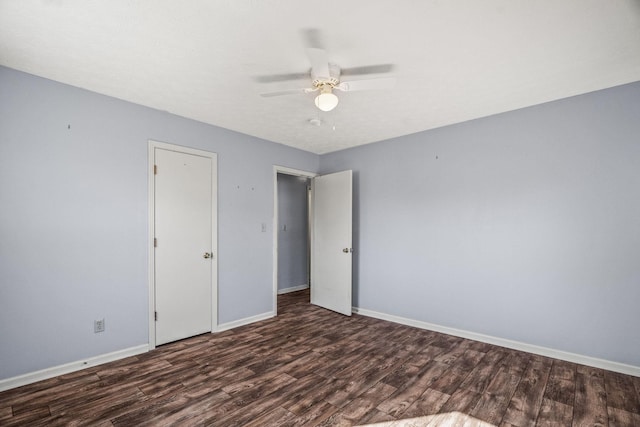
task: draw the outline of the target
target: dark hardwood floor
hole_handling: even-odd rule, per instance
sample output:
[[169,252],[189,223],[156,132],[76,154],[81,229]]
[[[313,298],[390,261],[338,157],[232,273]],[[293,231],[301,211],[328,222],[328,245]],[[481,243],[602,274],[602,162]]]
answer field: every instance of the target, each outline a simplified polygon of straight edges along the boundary
[[640,378],[620,374],[356,315],[349,318],[308,304],[308,291],[300,291],[279,298],[279,317],[217,334],[207,334],[163,346],[151,352],[0,393],[0,425],[66,425],[129,426],[200,425],[233,426],[362,425],[378,423],[386,425],[475,426],[640,426]]

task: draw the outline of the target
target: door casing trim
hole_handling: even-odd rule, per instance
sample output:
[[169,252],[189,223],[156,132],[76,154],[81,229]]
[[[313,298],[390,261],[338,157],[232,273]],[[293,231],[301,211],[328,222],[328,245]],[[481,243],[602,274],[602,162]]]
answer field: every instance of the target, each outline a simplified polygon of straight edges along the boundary
[[210,158],[215,169],[212,174],[212,234],[211,238],[212,246],[211,250],[214,255],[212,261],[212,272],[211,295],[212,299],[211,310],[211,332],[217,331],[218,325],[218,223],[218,204],[217,200],[218,186],[218,175],[217,153],[192,148],[149,139],[148,144],[148,299],[149,342],[148,346],[149,350],[156,348],[155,331],[155,252],[154,248],[155,226],[155,176],[154,172],[155,156],[155,149],[158,148],[181,153],[195,155]]

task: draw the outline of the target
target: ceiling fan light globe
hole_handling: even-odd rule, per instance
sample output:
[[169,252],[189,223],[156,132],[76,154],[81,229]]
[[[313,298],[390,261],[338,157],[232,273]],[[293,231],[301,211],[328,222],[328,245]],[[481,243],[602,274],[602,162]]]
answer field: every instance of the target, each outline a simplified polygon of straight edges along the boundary
[[321,110],[327,112],[333,110],[337,105],[339,101],[338,97],[332,93],[322,93],[318,95],[315,99],[315,105]]

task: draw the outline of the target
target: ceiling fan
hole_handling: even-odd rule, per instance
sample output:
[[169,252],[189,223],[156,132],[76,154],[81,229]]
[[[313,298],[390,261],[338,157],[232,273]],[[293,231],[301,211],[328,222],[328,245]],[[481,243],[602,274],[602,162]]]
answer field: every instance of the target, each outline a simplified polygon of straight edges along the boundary
[[264,83],[311,78],[311,87],[274,92],[260,93],[261,97],[269,97],[307,93],[320,92],[315,98],[315,104],[321,111],[331,111],[337,106],[339,99],[332,91],[337,90],[345,92],[368,90],[390,89],[395,86],[396,79],[392,77],[342,81],[341,76],[385,73],[393,70],[393,64],[382,64],[342,69],[335,64],[330,63],[327,52],[319,46],[317,30],[307,30],[306,35],[309,42],[306,52],[312,67],[308,73],[283,74],[257,77],[256,81]]

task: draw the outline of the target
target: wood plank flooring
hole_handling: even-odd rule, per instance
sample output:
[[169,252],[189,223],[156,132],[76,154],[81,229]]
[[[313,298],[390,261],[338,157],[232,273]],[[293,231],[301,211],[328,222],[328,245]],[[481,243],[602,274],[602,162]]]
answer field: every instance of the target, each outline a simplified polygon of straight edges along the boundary
[[640,426],[640,378],[620,374],[356,315],[350,318],[309,305],[309,291],[301,291],[279,297],[279,317],[217,334],[206,334],[163,346],[151,352],[0,393],[0,425],[57,426],[163,426],[167,425],[264,426],[340,426],[363,425],[496,426]]

